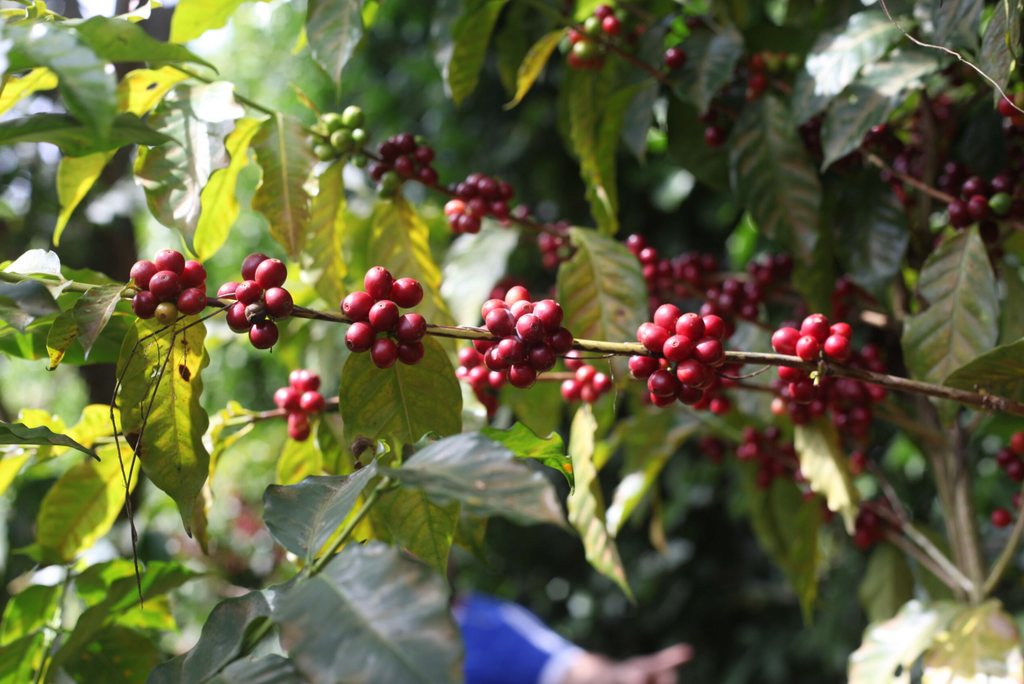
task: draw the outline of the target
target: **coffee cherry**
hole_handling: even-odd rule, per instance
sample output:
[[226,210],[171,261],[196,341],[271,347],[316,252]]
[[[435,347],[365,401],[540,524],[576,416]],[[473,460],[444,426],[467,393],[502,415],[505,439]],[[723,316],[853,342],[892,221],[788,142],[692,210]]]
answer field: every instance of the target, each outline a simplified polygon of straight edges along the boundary
[[683,67],[687,60],[687,53],[679,47],[672,47],[665,51],[664,56],[664,62],[667,67],[672,70],[677,70]]
[[354,321],[364,321],[368,319],[369,313],[374,304],[374,298],[367,293],[362,291],[357,291],[351,293],[344,298],[341,307],[342,312],[347,316]]
[[264,261],[269,258],[268,256],[260,253],[255,253],[247,256],[243,261],[241,267],[241,273],[243,280],[254,280],[257,267]]
[[352,324],[346,333],[345,338],[346,346],[351,352],[358,353],[364,352],[370,349],[376,338],[376,333],[369,323],[360,321]]
[[779,354],[792,355],[796,355],[796,345],[801,336],[800,332],[793,328],[789,327],[784,327],[777,330],[773,333],[771,342],[774,350]]
[[1018,113],[1012,102],[1005,97],[1001,97],[997,106],[998,111],[1000,115],[1006,118],[1010,118],[1016,116]]
[[679,382],[676,377],[670,372],[666,370],[658,370],[649,377],[647,385],[650,392],[654,395],[660,397],[675,397],[678,387]]
[[725,130],[717,126],[708,126],[704,132],[704,140],[707,145],[712,148],[719,148],[725,143],[727,135]]
[[411,177],[415,171],[415,162],[408,156],[400,156],[395,160],[394,165],[395,172],[400,176],[404,178]]
[[181,290],[180,281],[178,275],[169,270],[160,270],[150,279],[149,286],[149,290],[159,302],[164,302],[172,301],[176,299]]
[[796,355],[804,361],[813,361],[817,359],[821,350],[821,346],[817,339],[810,335],[805,335],[798,340],[796,346]]
[[671,333],[675,331],[677,323],[683,313],[675,306],[671,304],[662,304],[655,312],[653,318],[653,323]]
[[154,317],[158,302],[152,293],[147,291],[140,291],[133,296],[132,303],[132,309],[134,314],[141,319],[149,319]]
[[200,262],[193,260],[189,260],[185,262],[182,272],[180,276],[181,284],[183,288],[195,288],[199,287],[205,283],[207,276],[205,269]]
[[621,25],[618,19],[613,15],[604,18],[601,23],[602,29],[605,33],[611,36],[618,36],[621,30]]
[[289,374],[289,385],[300,392],[304,392],[317,391],[320,386],[320,377],[314,372],[304,369],[296,369]]
[[1014,482],[1020,482],[1024,481],[1024,462],[1018,459],[1010,463],[1005,467],[1005,471],[1008,477]]
[[496,345],[497,354],[506,364],[510,366],[522,363],[527,359],[528,351],[527,346],[519,339],[515,337],[506,337]]
[[687,337],[692,340],[700,339],[705,336],[705,325],[703,320],[698,314],[692,313],[686,313],[679,317],[675,326],[675,334]]
[[310,426],[308,418],[303,412],[292,412],[288,414],[287,420],[289,437],[297,441],[305,441],[310,436]]
[[659,363],[658,359],[652,357],[635,355],[630,357],[628,365],[631,373],[635,378],[641,379],[650,377],[659,367]]
[[346,127],[351,128],[357,128],[362,126],[364,122],[364,114],[360,107],[354,105],[350,105],[343,110],[340,116],[342,124]]
[[1004,216],[1008,214],[1012,205],[1012,199],[1011,195],[1005,192],[1001,192],[992,196],[988,201],[992,212],[998,216]]
[[808,378],[805,378],[789,384],[789,390],[791,398],[795,401],[802,404],[810,403],[814,397],[814,386],[813,381]]
[[963,183],[961,193],[963,198],[966,199],[979,195],[987,197],[990,193],[990,189],[988,183],[982,178],[978,176],[972,176]]
[[995,458],[997,463],[1000,467],[1005,469],[1010,463],[1020,459],[1012,448],[1003,448],[998,451]]
[[851,351],[851,346],[848,338],[837,334],[833,334],[828,337],[823,346],[823,350],[826,356],[841,363],[845,362],[849,358]]
[[228,307],[226,317],[226,321],[230,329],[236,333],[242,333],[248,331],[250,326],[246,314],[246,305],[242,303],[236,302]]
[[511,306],[512,305],[519,301],[530,301],[530,295],[527,289],[522,286],[516,285],[509,289],[504,299],[507,304]]
[[399,361],[406,365],[416,365],[421,361],[425,353],[425,349],[422,342],[403,342],[397,345],[397,356]]
[[158,252],[153,261],[158,271],[170,271],[180,277],[183,272],[185,264],[185,259],[183,255],[175,250],[167,249],[163,249]]
[[412,308],[418,305],[423,299],[423,289],[419,282],[412,278],[400,278],[393,282],[390,294],[390,299],[401,308]]
[[1010,448],[1019,455],[1024,455],[1024,432],[1019,431],[1012,434],[1010,441]]
[[595,8],[593,15],[602,21],[606,18],[614,15],[614,9],[608,5],[600,5]]
[[527,301],[517,301],[511,306],[510,310],[514,318],[517,322],[524,315],[533,313],[534,309],[534,303]]
[[283,387],[276,390],[273,399],[275,404],[280,408],[290,412],[295,412],[300,410],[300,404],[302,392],[292,387]]
[[189,288],[182,291],[179,295],[176,301],[177,309],[183,314],[187,316],[196,315],[200,313],[205,309],[207,302],[207,297],[203,292],[195,288]]
[[563,311],[560,305],[553,300],[547,299],[536,303],[533,309],[533,314],[540,319],[546,332],[553,334],[559,330],[564,317]]
[[812,337],[820,344],[824,343],[830,333],[830,325],[827,318],[821,314],[811,314],[805,318],[801,325],[800,332],[801,336],[808,336]]
[[325,401],[323,396],[317,391],[307,391],[301,394],[300,401],[300,408],[307,413],[319,413],[323,411],[325,407]]
[[712,413],[719,416],[728,414],[731,410],[732,406],[728,398],[723,396],[715,397],[710,401],[709,408]]
[[973,221],[967,202],[960,200],[955,200],[946,207],[949,215],[950,223],[953,227],[960,228],[964,228],[970,225]]
[[549,336],[547,341],[554,351],[557,356],[565,355],[572,349],[573,337],[570,331],[563,327],[561,327]]
[[483,366],[478,366],[471,369],[467,375],[467,381],[475,390],[485,390],[489,385],[489,370]]
[[545,326],[539,317],[534,314],[524,314],[516,323],[515,329],[521,339],[528,344],[539,344],[543,342],[546,335]]
[[982,195],[975,195],[970,198],[968,202],[968,210],[972,218],[978,221],[985,221],[991,214],[991,209],[988,198]]
[[488,312],[484,320],[485,326],[490,333],[498,337],[507,337],[515,333],[516,325],[515,317],[508,309],[496,308]]
[[233,296],[240,283],[233,281],[222,284],[217,292],[217,298],[224,297]]
[[148,290],[151,279],[159,270],[153,262],[146,260],[142,260],[135,263],[130,272],[130,276],[140,290]]
[[680,383],[676,397],[683,405],[693,406],[702,402],[704,398],[704,391],[699,389]]
[[600,394],[604,394],[612,389],[612,380],[607,374],[599,372],[594,375],[594,376],[591,382],[592,387]]
[[511,364],[507,363],[498,353],[498,347],[493,347],[484,354],[484,364],[490,371],[495,372],[503,373],[508,370]]
[[566,380],[562,382],[560,389],[563,399],[567,402],[573,402],[581,400],[581,390],[583,385],[575,380]]
[[838,335],[844,337],[848,340],[852,339],[852,329],[850,325],[844,322],[834,323],[830,328],[830,335]]
[[991,514],[991,521],[993,525],[998,528],[1003,528],[1008,526],[1013,522],[1012,514],[1004,508],[995,508]]
[[662,351],[666,359],[672,362],[677,362],[684,361],[690,357],[694,349],[693,341],[688,337],[680,335],[673,335],[666,340]]
[[249,339],[251,344],[257,349],[269,349],[278,341],[279,335],[279,331],[276,325],[273,321],[265,320],[254,323],[249,330]]
[[391,339],[385,338],[380,338],[373,342],[370,352],[372,361],[378,368],[383,369],[391,367],[397,359],[398,352],[397,345]]
[[175,322],[178,315],[178,311],[176,305],[172,302],[160,302],[156,307],[154,313],[156,320],[162,325],[169,325]]
[[426,334],[427,326],[426,320],[420,314],[410,313],[399,317],[395,329],[396,336],[399,342],[412,344],[421,341]]
[[263,289],[253,280],[246,280],[237,287],[235,291],[235,300],[247,305],[256,303],[260,300],[263,294]]
[[313,146],[313,152],[317,159],[324,162],[333,160],[337,153],[331,145],[324,143],[320,143]]
[[385,332],[394,328],[400,316],[399,310],[396,304],[391,300],[383,299],[371,307],[368,318],[370,324],[376,331]]
[[497,344],[495,341],[489,340],[473,340],[473,347],[481,354],[485,354],[489,349]]
[[458,218],[457,232],[468,234],[478,234],[481,228],[481,221],[479,217],[467,214],[463,214]]
[[708,372],[703,364],[696,360],[691,358],[678,364],[676,371],[676,376],[680,383],[693,387],[702,387],[706,384]]
[[531,346],[528,353],[528,357],[530,365],[539,372],[547,372],[554,368],[557,361],[557,357],[549,345],[541,343]]
[[705,328],[704,336],[712,339],[721,340],[725,335],[725,322],[719,316],[711,314],[712,315],[706,315],[702,318]]
[[279,287],[272,287],[267,289],[264,295],[264,300],[266,311],[270,316],[276,319],[286,318],[291,315],[294,308],[293,300],[291,294],[283,288]]
[[662,397],[649,392],[649,396],[651,403],[660,408],[664,408],[673,404],[676,399],[675,395],[667,397]]
[[393,277],[388,270],[380,266],[369,269],[364,278],[364,290],[372,297],[378,301],[386,299],[390,296],[394,281]]
[[512,366],[508,372],[508,379],[510,384],[514,387],[521,389],[525,389],[530,387],[536,382],[537,372],[531,365],[520,363]]
[[724,350],[720,341],[709,337],[705,337],[695,343],[692,354],[694,359],[703,364],[714,366],[719,364],[723,359]]
[[651,352],[660,353],[662,352],[666,343],[671,336],[669,332],[662,327],[652,324],[644,324],[648,327],[641,326],[640,343]]
[[256,270],[254,279],[259,286],[265,289],[282,286],[287,278],[287,268],[284,263],[277,259],[271,259],[267,258],[258,265]]
[[576,380],[582,383],[587,384],[591,383],[597,372],[596,368],[587,364],[583,364],[576,369],[575,374]]

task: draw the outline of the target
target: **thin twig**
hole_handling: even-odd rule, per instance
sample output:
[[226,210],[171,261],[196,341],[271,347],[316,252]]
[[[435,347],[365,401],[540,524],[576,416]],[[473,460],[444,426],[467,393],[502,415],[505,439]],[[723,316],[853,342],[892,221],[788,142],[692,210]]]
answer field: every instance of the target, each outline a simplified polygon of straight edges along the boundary
[[[993,565],[983,585],[983,595],[986,597],[994,591],[1006,569],[1011,561],[1019,543],[1024,527],[1024,513],[1018,509],[1015,524],[999,556]],[[1022,496],[1024,496],[1024,488],[1022,488]]]
[[885,538],[890,542],[912,557],[941,581],[955,591],[969,592],[970,586],[964,586],[960,584],[941,568],[927,555],[906,540],[893,530],[885,530]]

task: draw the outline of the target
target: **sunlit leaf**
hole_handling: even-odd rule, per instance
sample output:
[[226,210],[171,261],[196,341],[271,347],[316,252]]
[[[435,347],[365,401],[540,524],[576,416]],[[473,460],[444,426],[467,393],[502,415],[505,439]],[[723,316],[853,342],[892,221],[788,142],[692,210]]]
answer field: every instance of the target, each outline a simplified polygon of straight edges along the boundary
[[121,302],[121,295],[125,288],[120,283],[93,287],[79,298],[73,309],[78,334],[77,338],[85,350],[86,359],[95,342],[109,321],[117,304]]
[[71,345],[77,337],[78,333],[73,310],[63,312],[55,319],[46,336],[46,345],[50,363],[49,369],[53,370],[60,364]]
[[831,422],[823,419],[816,419],[806,424],[795,426],[795,446],[800,465],[800,471],[812,490],[824,498],[829,509],[842,515],[848,532],[852,535],[857,512],[858,494],[848,467],[848,460],[842,450],[838,435]]
[[310,0],[307,5],[306,34],[315,60],[340,89],[341,73],[362,36],[363,26],[360,0]]
[[442,575],[446,575],[449,555],[460,513],[460,504],[455,501],[442,505],[435,504],[423,491],[412,489],[400,489],[383,493],[371,512],[374,530],[383,528],[391,538],[390,542],[402,547]]
[[25,280],[18,283],[0,282],[0,319],[20,332],[24,332],[35,319],[60,312],[59,307],[45,284],[38,280]]
[[0,444],[7,445],[58,445],[72,448],[92,456],[92,451],[65,434],[57,434],[45,426],[31,427],[18,423],[0,423]]
[[68,156],[80,156],[112,150],[129,144],[150,145],[161,145],[171,140],[168,136],[149,127],[133,114],[127,113],[119,115],[114,121],[106,139],[100,139],[88,128],[71,115],[41,113],[0,123],[0,145],[9,145],[22,142],[47,142],[56,145]]
[[0,95],[0,114],[9,110],[22,99],[38,91],[50,90],[57,87],[58,79],[55,73],[45,67],[37,68],[22,76],[11,77],[4,85]]
[[0,460],[0,496],[4,493],[12,483],[30,457],[31,453],[26,453],[19,455],[5,455]]
[[977,606],[966,607],[954,617],[945,631],[936,635],[932,648],[925,654],[922,684],[966,684],[983,681],[993,684],[1014,684],[1024,681],[1024,657],[1021,652],[1021,637],[1016,621],[1002,609],[1002,604],[994,599]]
[[288,439],[277,461],[275,483],[282,485],[291,485],[300,482],[309,476],[319,476],[322,471],[322,458],[315,441],[310,439],[299,441]]
[[304,271],[309,272],[314,281],[314,287],[319,295],[332,306],[338,306],[345,295],[344,279],[348,272],[348,266],[344,258],[343,239],[346,228],[346,205],[344,181],[344,163],[339,161],[326,169],[318,178],[319,191],[312,201],[310,228],[304,251]]
[[99,57],[113,63],[136,62],[160,63],[165,62],[187,62],[199,64],[215,69],[211,64],[180,45],[155,39],[142,28],[131,22],[103,16],[94,16],[90,19],[74,24],[75,32]]
[[41,631],[0,647],[0,684],[23,684],[34,681],[34,676],[41,664],[46,647],[45,634]]
[[907,671],[925,650],[931,646],[933,639],[964,606],[951,602],[935,602],[926,604],[913,600],[903,606],[894,618],[886,621],[872,624],[865,630],[862,644],[850,657],[848,665],[848,680],[850,684],[893,684],[903,679],[897,676],[897,669]]
[[515,96],[509,103],[505,105],[505,109],[510,109],[519,104],[529,91],[546,64],[552,53],[566,33],[566,29],[560,29],[547,33],[532,46],[523,58],[516,75],[515,84]]
[[452,26],[453,48],[450,59],[446,65],[444,76],[454,102],[458,106],[471,94],[476,87],[483,64],[491,34],[499,14],[508,0],[471,0],[463,4],[461,13]]
[[[188,78],[186,74],[168,65],[159,69],[137,69],[126,74],[119,84],[117,92],[119,111],[129,112],[141,117],[150,112],[175,85]],[[182,3],[179,1],[176,12],[180,9]]]
[[56,612],[62,594],[60,586],[32,585],[11,597],[4,609],[0,626],[0,646],[5,646],[48,625]]
[[112,684],[144,684],[149,673],[162,659],[160,651],[147,639],[137,632],[121,627],[107,627],[98,633],[90,643],[74,658],[65,663],[65,669],[75,681],[84,684],[101,681]]
[[99,152],[79,157],[66,156],[62,158],[57,170],[57,194],[61,209],[54,229],[53,240],[54,246],[59,246],[61,236],[74,210],[90,190],[113,155],[113,152]]
[[546,438],[541,438],[525,425],[517,422],[510,428],[506,430],[500,430],[496,428],[486,427],[481,430],[481,434],[503,445],[514,453],[516,457],[534,459],[547,466],[559,471],[567,478],[570,488],[574,487],[574,477],[571,459],[565,455],[565,448],[561,437],[556,433],[552,433]]
[[224,27],[234,13],[246,0],[179,0],[175,6],[171,19],[170,36],[169,40],[173,43],[183,43],[197,38],[207,31]]
[[451,310],[454,319],[458,325],[479,325],[481,321],[481,307],[498,281],[505,275],[508,259],[519,243],[519,231],[514,227],[499,227],[487,221],[478,234],[464,234],[455,238],[448,249],[441,267],[443,278],[440,288],[440,294]]

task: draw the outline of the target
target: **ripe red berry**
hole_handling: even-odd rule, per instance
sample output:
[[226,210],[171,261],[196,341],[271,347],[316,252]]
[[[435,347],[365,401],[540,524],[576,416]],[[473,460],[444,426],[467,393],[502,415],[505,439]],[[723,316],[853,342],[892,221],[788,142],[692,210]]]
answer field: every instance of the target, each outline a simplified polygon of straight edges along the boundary
[[519,364],[525,361],[528,353],[527,346],[519,339],[515,337],[505,337],[496,347],[498,356],[509,366]]
[[725,335],[725,323],[722,318],[714,314],[706,315],[702,318],[705,328],[704,336],[718,340],[721,340]]
[[967,202],[960,200],[955,200],[946,207],[949,215],[950,223],[953,227],[960,228],[964,228],[970,225],[973,221]]
[[294,308],[293,300],[291,294],[283,288],[279,287],[272,287],[267,289],[264,295],[264,299],[266,311],[270,316],[276,319],[286,318],[291,315]]
[[525,314],[516,322],[515,329],[521,339],[528,344],[538,344],[543,342],[546,335],[545,326],[539,317],[534,314]]
[[814,397],[814,386],[813,381],[808,378],[804,378],[795,382],[789,383],[789,390],[791,398],[795,401],[802,404],[810,403]]
[[141,260],[134,264],[130,272],[131,279],[135,282],[136,286],[142,290],[148,290],[151,278],[159,271],[153,262],[146,260]]
[[398,352],[397,345],[391,339],[385,338],[380,338],[373,342],[370,352],[372,361],[377,368],[385,369],[391,367],[397,359]]
[[1013,461],[1019,460],[1018,456],[1012,448],[1003,448],[998,451],[996,455],[996,461],[1000,468],[1005,468]]
[[1014,117],[1019,113],[1010,101],[1006,98],[1002,97],[999,102],[997,108],[1000,115],[1007,118]]
[[421,341],[426,333],[427,327],[426,320],[420,314],[410,313],[401,316],[398,320],[395,328],[396,336],[399,342],[408,343],[415,343]]
[[647,385],[650,392],[654,395],[660,397],[675,397],[678,388],[679,380],[670,371],[664,370],[658,370],[649,377]]
[[504,299],[506,303],[510,306],[519,301],[532,301],[528,291],[525,287],[517,285],[509,289]]
[[300,403],[302,392],[292,387],[282,387],[275,391],[273,398],[275,404],[280,408],[290,412],[300,411]]
[[827,318],[821,314],[811,314],[805,318],[801,325],[800,332],[801,336],[808,336],[812,337],[820,344],[824,343],[830,333],[830,325]]
[[418,305],[423,299],[423,289],[419,282],[412,278],[401,278],[394,281],[390,294],[390,299],[401,308],[412,308]]
[[304,369],[299,369],[292,371],[289,375],[289,382],[290,386],[301,392],[316,391],[320,388],[320,377],[314,372]]
[[573,337],[570,331],[563,327],[561,327],[549,336],[547,341],[554,351],[557,356],[565,355],[572,349]]
[[514,319],[518,322],[519,319],[526,314],[534,313],[534,303],[527,301],[518,301],[511,305],[510,311],[513,315]]
[[221,285],[217,292],[217,298],[226,297],[234,295],[235,292],[240,283],[234,281],[230,281]]
[[383,299],[372,306],[368,316],[369,323],[376,331],[383,332],[389,331],[397,324],[400,314],[398,307],[392,300]]
[[369,350],[373,344],[376,338],[376,332],[367,322],[356,322],[351,325],[346,333],[345,338],[346,345],[349,350],[355,353],[360,353]]
[[417,148],[414,154],[415,159],[419,164],[424,165],[430,164],[434,160],[435,156],[434,150],[431,147],[424,145],[417,147]]
[[319,413],[323,411],[325,407],[325,401],[323,396],[317,391],[306,391],[301,394],[300,401],[300,408],[307,413]]
[[675,333],[689,338],[693,340],[699,339],[705,336],[705,325],[703,320],[698,314],[692,313],[687,313],[680,316],[675,325]]
[[805,372],[799,369],[786,366],[781,366],[777,369],[779,378],[784,382],[789,383],[795,382],[807,377]]
[[665,64],[669,69],[676,70],[684,66],[687,60],[687,53],[679,47],[672,47],[665,51],[664,56],[664,60]]
[[176,301],[176,306],[181,313],[188,316],[197,315],[205,309],[207,302],[207,297],[203,292],[195,288],[189,288],[182,291],[179,295]]
[[489,384],[489,370],[483,366],[478,366],[471,369],[467,375],[467,381],[474,389],[481,390],[485,389]]
[[247,256],[243,261],[241,267],[241,273],[243,280],[254,280],[257,267],[265,260],[270,258],[266,255],[259,253],[255,253]]
[[246,305],[242,303],[236,302],[228,307],[226,317],[226,321],[230,329],[236,333],[242,333],[248,331],[250,326],[246,316]]
[[509,310],[510,306],[501,299],[490,299],[483,304],[481,308],[481,319],[485,321],[487,316],[493,309],[502,309]]
[[425,349],[422,342],[403,342],[397,345],[397,356],[399,361],[406,365],[416,365],[421,361],[425,353]]
[[979,221],[983,221],[990,217],[991,213],[991,209],[987,197],[980,195],[975,195],[970,198],[967,205],[969,213],[974,220]]
[[711,337],[706,337],[697,341],[694,345],[692,355],[694,359],[703,364],[715,366],[723,359],[723,349],[720,341]]
[[555,333],[560,329],[564,315],[561,306],[553,300],[545,299],[535,304],[532,313],[540,319],[547,333]]
[[498,337],[507,337],[515,333],[516,326],[516,322],[512,312],[506,309],[494,308],[485,316],[485,326],[490,333]]
[[1004,508],[995,508],[991,514],[991,521],[993,525],[998,528],[1003,528],[1009,526],[1013,520],[1012,516],[1009,511]]
[[704,398],[704,391],[699,389],[680,383],[676,396],[679,401],[685,405],[692,406],[700,403]]
[[520,364],[512,365],[508,372],[508,379],[510,384],[514,387],[524,389],[531,387],[536,382],[537,372],[530,364]]
[[657,370],[659,369],[659,360],[652,357],[635,355],[631,357],[629,361],[629,368],[631,373],[634,377],[642,379],[647,378]]
[[582,384],[574,380],[566,380],[562,382],[560,389],[563,399],[567,402],[573,402],[581,400],[581,392]]
[[826,340],[823,346],[823,350],[826,356],[838,362],[843,363],[849,358],[851,351],[851,346],[848,338],[837,334],[832,334]]
[[715,397],[710,401],[709,408],[712,413],[719,416],[728,414],[732,408],[731,403],[727,397],[719,396],[720,397]]
[[1019,431],[1012,434],[1010,441],[1010,446],[1013,451],[1019,455],[1024,455],[1024,432]]
[[604,394],[612,389],[612,382],[610,377],[606,373],[597,372],[594,376],[591,382],[592,387],[600,394]]
[[708,126],[704,132],[704,140],[707,145],[712,148],[717,148],[722,146],[725,142],[727,137],[725,130],[717,126]]
[[640,343],[651,352],[660,353],[662,352],[667,341],[672,336],[670,332],[659,326],[650,323],[646,328],[642,327],[641,338]]
[[167,249],[158,251],[153,261],[158,271],[170,271],[178,276],[182,275],[185,264],[185,259],[183,255],[175,250]]
[[844,337],[848,340],[852,339],[852,329],[850,325],[844,322],[834,323],[830,328],[830,335],[838,335]]
[[987,197],[990,193],[990,188],[987,182],[979,176],[972,176],[963,183],[961,191],[964,199],[972,198],[974,196],[979,195]]
[[347,316],[354,321],[364,321],[368,319],[369,313],[374,304],[374,299],[368,293],[361,291],[357,291],[351,293],[344,298],[341,307],[342,312]]
[[604,18],[601,23],[602,29],[605,33],[611,36],[618,36],[621,30],[621,25],[618,19],[613,15]]
[[408,133],[401,133],[394,136],[393,141],[401,154],[410,154],[414,152],[416,148],[415,137]]
[[481,354],[485,354],[489,349],[497,344],[495,341],[489,340],[473,340],[473,347]]
[[450,218],[454,215],[464,213],[466,208],[465,202],[460,199],[452,199],[445,204],[444,211],[446,216]]
[[531,346],[528,353],[528,357],[530,365],[539,372],[547,372],[554,368],[557,361],[557,357],[552,349],[549,345],[541,343]]
[[274,287],[281,287],[287,279],[287,268],[283,262],[277,259],[272,259],[268,258],[261,262],[256,269],[254,279],[262,288],[267,289]]
[[688,337],[680,335],[673,335],[666,340],[663,347],[663,353],[666,359],[672,362],[679,362],[684,361],[690,357],[694,349],[694,342]]
[[484,355],[484,364],[491,372],[502,372],[507,371],[511,364],[501,357],[498,351],[498,347],[496,346],[488,350]]
[[364,290],[372,297],[378,301],[386,299],[390,296],[394,281],[393,277],[388,270],[381,266],[377,266],[368,270],[364,278]]
[[311,429],[307,417],[302,413],[293,413],[288,415],[288,433],[290,438],[296,441],[305,441],[310,437]]
[[772,336],[772,347],[778,354],[792,355],[796,355],[796,345],[801,336],[799,331],[790,327],[784,327],[775,331]]
[[159,302],[151,292],[145,291],[140,291],[135,294],[132,300],[132,309],[134,314],[141,319],[148,319],[153,318],[157,306]]
[[676,331],[676,325],[682,315],[682,313],[677,306],[670,304],[662,304],[655,312],[653,318],[653,323],[671,333]]
[[1020,482],[1024,481],[1024,461],[1018,459],[1008,464],[1005,468],[1005,472],[1010,479],[1015,482]]
[[705,384],[707,371],[704,365],[695,359],[689,359],[678,364],[676,371],[676,375],[679,382],[685,385],[693,387],[700,387]]
[[588,364],[583,364],[578,367],[575,372],[575,376],[576,380],[582,383],[587,384],[591,383],[597,372],[596,368]]
[[183,288],[195,288],[200,286],[206,281],[207,275],[205,269],[200,262],[193,260],[189,260],[185,262],[180,278]]
[[813,361],[817,359],[821,350],[821,346],[817,339],[810,335],[805,335],[797,341],[796,348],[796,355],[804,361]]
[[413,175],[415,171],[415,163],[413,159],[404,155],[397,158],[394,163],[394,170],[400,176],[407,178]]
[[249,339],[251,344],[257,349],[269,349],[278,341],[279,335],[279,331],[276,325],[273,321],[265,320],[256,323],[252,325],[249,331]]
[[675,395],[667,397],[663,397],[650,393],[648,395],[651,402],[656,406],[662,408],[672,405],[676,399]]
[[235,300],[246,305],[252,304],[258,302],[261,298],[263,294],[263,289],[253,280],[246,280],[237,287],[235,291]]
[[149,286],[149,290],[159,302],[163,302],[172,301],[176,299],[181,290],[180,281],[178,275],[169,270],[160,270],[150,279]]

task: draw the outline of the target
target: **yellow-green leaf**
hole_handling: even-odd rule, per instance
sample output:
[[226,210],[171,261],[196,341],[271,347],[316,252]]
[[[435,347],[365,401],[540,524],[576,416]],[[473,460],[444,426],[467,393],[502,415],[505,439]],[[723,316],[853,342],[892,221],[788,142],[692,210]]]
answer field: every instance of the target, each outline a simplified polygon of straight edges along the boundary
[[0,462],[0,496],[4,493],[13,481],[28,460],[31,454],[27,453],[19,455],[5,455]]
[[855,518],[857,514],[858,495],[848,468],[848,460],[842,451],[837,432],[831,422],[823,419],[817,419],[807,424],[795,426],[795,446],[800,464],[800,470],[813,491],[823,496],[829,509],[842,515],[848,532],[853,535]]
[[288,439],[277,462],[276,469],[276,483],[283,485],[292,485],[300,482],[308,476],[322,474],[322,457],[314,439],[308,439],[301,441]]
[[314,280],[314,289],[331,307],[339,305],[345,294],[344,279],[348,272],[343,251],[343,238],[346,226],[344,175],[344,163],[339,161],[326,169],[319,177],[319,190],[312,203],[312,215],[309,234],[304,251],[304,271],[309,272]]
[[224,27],[235,12],[246,0],[179,0],[172,15],[169,42],[182,43],[197,38],[207,31]]
[[518,105],[529,91],[546,64],[550,56],[566,33],[566,29],[558,29],[547,34],[537,41],[529,50],[523,59],[516,74],[516,91],[514,99],[505,105],[505,110],[510,109]]
[[444,575],[447,571],[448,558],[459,516],[460,504],[456,500],[444,506],[435,505],[421,490],[404,488],[389,492],[383,495],[373,509],[374,526],[383,524],[395,542]]
[[913,598],[914,581],[912,572],[901,551],[889,543],[883,543],[875,547],[870,556],[867,569],[858,589],[858,596],[870,622],[890,619],[896,615],[900,607]]
[[445,69],[445,79],[449,87],[453,101],[458,106],[471,94],[477,85],[491,35],[500,12],[508,0],[471,0],[466,3],[462,13],[452,26],[453,47],[450,59]]
[[0,92],[0,113],[6,112],[26,96],[38,91],[49,90],[57,87],[58,81],[56,74],[43,66],[32,70],[23,76],[10,78]]
[[931,646],[935,634],[946,627],[952,617],[964,608],[961,604],[945,601],[924,604],[916,600],[912,600],[903,606],[895,617],[886,621],[873,623],[865,630],[862,644],[850,657],[848,665],[848,684],[893,684],[906,681],[907,678],[895,676],[898,669],[906,673],[923,652]]
[[298,260],[306,239],[310,218],[310,197],[304,186],[316,161],[307,134],[297,119],[277,113],[262,124],[252,141],[258,163],[262,171],[262,179],[252,199],[252,208],[264,215],[269,223],[271,236],[282,246],[293,260]]
[[[119,111],[133,113],[140,117],[150,112],[176,84],[188,78],[186,74],[170,66],[166,66],[159,69],[139,69],[129,72],[119,84],[117,94]],[[176,12],[180,9],[182,3],[179,2]]]
[[115,152],[109,152],[99,152],[79,157],[66,156],[61,159],[57,173],[57,196],[61,207],[53,234],[53,245],[59,246],[60,238],[74,210],[92,187]]
[[1021,651],[1021,636],[1014,618],[1003,611],[1001,602],[994,599],[977,606],[965,608],[953,618],[946,631],[935,636],[933,645],[924,658],[923,684],[972,684],[978,682],[1006,684],[1018,684],[1024,680],[1024,658]]

